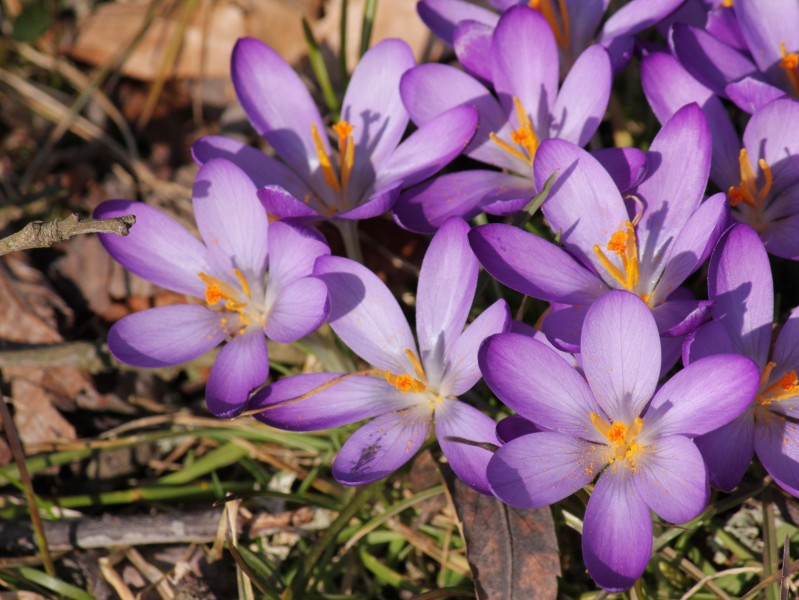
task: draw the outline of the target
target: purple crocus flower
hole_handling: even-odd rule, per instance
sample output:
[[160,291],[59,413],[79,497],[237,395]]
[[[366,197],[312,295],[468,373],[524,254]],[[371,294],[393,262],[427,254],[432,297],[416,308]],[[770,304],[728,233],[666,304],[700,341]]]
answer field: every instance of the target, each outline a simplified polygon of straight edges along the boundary
[[208,409],[217,416],[230,417],[242,411],[251,390],[267,381],[269,366],[265,337],[284,343],[295,341],[314,330],[325,321],[329,309],[326,286],[311,274],[316,258],[330,253],[326,243],[313,230],[278,222],[269,224],[251,179],[234,164],[221,158],[208,161],[199,171],[193,187],[193,208],[202,242],[174,220],[146,204],[124,200],[104,201],[94,212],[98,218],[134,214],[138,224],[127,237],[100,235],[106,250],[129,271],[153,283],[190,297],[190,303],[147,309],[121,319],[110,329],[108,342],[111,353],[121,362],[139,367],[156,368],[180,364],[200,356],[226,340],[210,372],[206,394]]
[[232,79],[238,97],[250,121],[283,161],[276,160],[242,143],[220,137],[206,137],[194,144],[193,151],[196,160],[201,164],[214,157],[225,157],[238,163],[261,189],[259,195],[269,213],[278,217],[304,220],[337,219],[339,223],[378,216],[391,207],[402,188],[421,181],[436,172],[461,152],[476,130],[477,114],[473,108],[464,106],[441,115],[400,143],[408,123],[408,116],[399,96],[399,77],[414,64],[412,52],[405,42],[395,39],[384,40],[370,49],[363,57],[352,75],[343,103],[340,120],[332,128],[338,143],[337,156],[332,152],[323,120],[312,98],[299,76],[274,50],[256,39],[244,38],[237,42],[232,55]]
[[592,578],[604,589],[617,592],[630,587],[645,569],[652,551],[651,509],[663,520],[680,523],[693,519],[705,507],[709,494],[706,469],[701,454],[690,439],[724,425],[744,411],[757,390],[758,370],[750,359],[735,354],[703,358],[675,375],[656,391],[661,362],[659,332],[649,309],[639,297],[624,291],[611,292],[595,302],[587,313],[581,342],[584,377],[551,349],[527,336],[506,333],[490,337],[480,349],[479,364],[486,381],[498,398],[525,418],[549,430],[515,437],[499,448],[489,462],[487,476],[492,490],[503,502],[520,507],[542,507],[558,501],[591,483],[599,473],[584,516],[582,548],[584,562]]
[[738,136],[723,105],[710,89],[693,79],[672,56],[662,53],[653,53],[643,58],[641,71],[642,83],[648,100],[659,120],[666,122],[684,103],[699,102],[709,122],[713,149],[710,177],[716,185],[727,192],[735,219],[752,226],[759,234],[770,254],[790,259],[799,259],[799,206],[795,200],[799,190],[799,102],[788,98],[779,98],[764,105],[755,111],[746,127],[742,141]]
[[[400,89],[403,101],[414,122],[422,127],[458,105],[474,105],[480,113],[480,123],[475,136],[463,152],[469,157],[502,170],[467,170],[442,176],[405,191],[394,209],[395,218],[404,226],[414,231],[432,232],[450,216],[470,218],[483,211],[495,214],[508,214],[522,209],[536,193],[531,169],[539,146],[544,139],[560,138],[582,146],[593,136],[607,108],[612,78],[610,61],[606,50],[600,45],[590,47],[580,56],[562,85],[558,86],[558,55],[555,37],[545,19],[539,12],[519,5],[504,12],[493,32],[486,55],[493,58],[492,77],[498,98],[473,77],[451,66],[436,64],[420,65],[409,70],[402,78]],[[626,187],[633,186],[644,172],[644,153],[631,149],[601,152],[598,157],[622,168],[615,170]]]
[[683,351],[684,363],[689,364],[718,353],[735,352],[751,358],[761,371],[760,383],[757,395],[746,411],[728,425],[698,438],[696,442],[705,459],[713,485],[728,492],[740,483],[754,452],[777,483],[792,494],[799,496],[799,433],[795,421],[799,416],[799,312],[795,309],[779,334],[770,357],[774,302],[772,277],[767,253],[756,233],[747,225],[739,223],[725,233],[713,253],[710,263],[708,283],[709,296],[713,303],[713,320],[701,327],[686,340]]
[[467,241],[468,224],[452,218],[435,234],[423,261],[416,298],[416,325],[419,347],[394,296],[374,274],[360,264],[341,257],[322,257],[316,263],[315,274],[328,285],[331,304],[330,324],[339,337],[373,369],[349,374],[334,373],[301,375],[281,380],[257,393],[251,403],[259,419],[270,425],[296,431],[317,430],[378,417],[360,428],[347,440],[332,465],[336,480],[353,486],[383,478],[407,462],[427,438],[431,425],[453,470],[464,482],[482,493],[489,493],[484,470],[492,453],[474,442],[498,444],[494,423],[487,415],[457,399],[480,380],[477,358],[479,344],[489,335],[507,330],[510,320],[507,304],[499,299],[463,330],[476,289],[478,264]]
[[[676,23],[671,30],[670,43],[674,54],[693,76],[716,93],[730,99],[743,110],[752,112],[769,101],[787,94],[799,98],[799,4],[792,0],[740,0],[724,10],[731,12],[721,24],[708,31],[688,23]],[[741,48],[740,40],[745,43]]]
[[688,105],[667,122],[652,142],[649,155],[656,157],[655,167],[637,187],[635,196],[624,199],[608,174],[589,153],[563,140],[547,140],[540,147],[534,167],[536,182],[542,184],[555,169],[561,173],[542,209],[552,229],[561,232],[561,248],[537,236],[510,225],[490,224],[476,228],[469,234],[473,249],[486,270],[502,283],[522,293],[559,305],[543,320],[543,330],[552,343],[566,351],[578,352],[583,319],[591,304],[612,289],[624,289],[639,295],[651,308],[664,341],[664,369],[670,368],[679,357],[680,338],[698,325],[707,314],[707,304],[696,300],[680,284],[706,260],[729,215],[724,194],[717,194],[702,203],[710,163],[710,139],[704,115],[696,105]]
[[460,62],[469,72],[487,81],[491,81],[491,67],[487,66],[485,53],[490,44],[490,37],[499,19],[497,12],[502,13],[519,5],[525,5],[535,9],[544,16],[556,38],[562,57],[562,64],[568,69],[594,38],[608,49],[613,59],[614,71],[622,68],[631,56],[634,36],[641,31],[656,24],[682,4],[685,0],[634,0],[626,4],[607,20],[597,33],[599,24],[605,13],[610,0],[504,0],[488,0],[495,11],[472,4],[464,0],[421,0],[417,5],[417,11],[424,22],[438,37],[453,47]]

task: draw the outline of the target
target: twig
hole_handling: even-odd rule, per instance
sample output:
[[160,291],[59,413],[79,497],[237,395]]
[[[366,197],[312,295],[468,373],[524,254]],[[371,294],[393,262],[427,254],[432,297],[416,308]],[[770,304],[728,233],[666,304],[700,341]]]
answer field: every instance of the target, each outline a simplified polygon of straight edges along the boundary
[[75,235],[90,233],[111,233],[119,235],[127,235],[130,229],[135,223],[135,216],[129,215],[104,219],[91,219],[83,220],[75,213],[64,219],[49,222],[35,221],[28,224],[20,231],[0,240],[0,256],[15,251],[49,247],[58,242],[66,240]]
[[[24,452],[14,423],[6,402],[5,397],[0,389],[0,415],[6,435],[9,448],[19,471],[20,478],[30,515],[35,537],[46,573],[52,577],[56,576],[53,560],[49,550],[42,520],[39,511],[38,506],[31,479],[26,466]],[[0,386],[2,386],[2,378],[0,374]]]

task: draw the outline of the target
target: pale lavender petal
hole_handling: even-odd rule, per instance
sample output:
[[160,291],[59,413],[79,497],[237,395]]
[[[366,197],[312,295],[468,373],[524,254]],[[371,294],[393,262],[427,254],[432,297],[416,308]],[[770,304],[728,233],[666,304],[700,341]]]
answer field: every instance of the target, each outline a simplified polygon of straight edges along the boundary
[[736,106],[747,113],[752,114],[773,100],[786,96],[785,91],[781,89],[753,77],[745,77],[740,80],[729,84],[724,88],[724,92]]
[[592,304],[586,316],[581,339],[581,358],[586,377],[599,404],[611,420],[632,423],[652,397],[659,377],[661,365],[660,339],[654,318],[646,304],[638,297],[626,291],[610,291]]
[[673,523],[684,523],[697,516],[707,505],[709,494],[708,476],[702,456],[695,444],[685,436],[670,436],[662,438],[636,455],[635,462],[636,471],[634,479],[637,491],[646,503],[660,518]]
[[400,89],[403,101],[413,121],[418,125],[425,124],[443,112],[462,104],[473,105],[479,112],[478,128],[473,138],[464,150],[465,154],[477,160],[503,168],[518,171],[521,161],[502,149],[490,139],[489,134],[507,128],[507,116],[496,98],[477,80],[458,69],[447,65],[431,63],[417,66],[407,72],[401,80]]
[[592,481],[595,475],[607,462],[607,448],[571,436],[553,432],[542,432],[528,435],[512,440],[499,448],[488,464],[487,476],[492,492],[504,502],[513,506],[528,508],[544,507],[567,497]]
[[649,150],[650,167],[647,177],[637,188],[637,194],[646,206],[636,229],[642,281],[647,281],[661,271],[666,251],[699,205],[704,195],[708,179],[711,151],[711,140],[706,117],[695,103],[679,109],[655,137]]
[[618,37],[632,35],[656,24],[665,18],[682,4],[685,0],[633,0],[625,5],[613,14],[604,25],[597,41],[607,44],[611,40]]
[[193,208],[199,230],[207,246],[213,254],[220,254],[227,259],[232,266],[241,270],[248,279],[260,279],[265,272],[267,256],[267,233],[268,221],[266,212],[258,199],[254,183],[239,167],[226,159],[212,159],[200,168],[193,185]]
[[583,559],[591,577],[599,586],[609,591],[620,592],[630,587],[642,574],[648,563],[652,549],[652,526],[648,506],[635,487],[635,477],[625,461],[610,466],[599,478],[586,508],[583,525],[582,548]]
[[353,125],[352,138],[354,145],[354,161],[350,179],[350,194],[357,197],[374,178],[374,174],[399,144],[407,126],[409,118],[400,96],[399,83],[403,74],[415,64],[413,54],[407,43],[399,39],[386,39],[372,46],[363,56],[352,74],[342,105],[341,119]]
[[799,167],[799,126],[799,102],[788,98],[781,98],[773,101],[754,114],[747,125],[743,138],[744,145],[748,152],[750,161],[757,172],[757,160],[763,158],[771,168],[776,192],[783,185],[782,181],[796,183]]
[[406,320],[395,298],[381,280],[367,268],[349,259],[333,256],[323,256],[317,260],[314,275],[323,280],[328,287],[331,309],[329,321],[332,328],[352,350],[367,362],[379,368],[388,370],[395,374],[414,373],[413,366],[405,351],[416,352],[416,344]]
[[542,323],[542,329],[550,343],[558,350],[576,353],[580,352],[580,343],[583,325],[590,304],[570,306],[553,311],[546,315]]
[[757,455],[763,465],[776,482],[794,496],[799,495],[799,431],[796,424],[772,413],[757,422],[754,429],[754,448]]
[[507,114],[512,114],[514,110],[513,97],[519,99],[530,118],[534,129],[537,133],[549,131],[550,111],[555,102],[558,88],[559,68],[558,52],[554,36],[548,23],[540,13],[526,6],[517,6],[510,9],[503,14],[495,30],[492,45],[494,63],[492,81]]
[[399,145],[391,155],[380,167],[375,185],[376,191],[400,184],[404,188],[424,180],[435,173],[461,153],[471,139],[477,127],[477,110],[470,106],[459,106],[445,112],[424,124]]
[[472,230],[469,235],[471,246],[484,268],[497,280],[515,290],[535,298],[572,304],[589,304],[608,289],[604,283],[593,273],[586,269],[567,253],[553,244],[513,226],[501,224],[488,224]]
[[348,485],[361,485],[386,477],[412,458],[427,438],[432,418],[432,411],[425,402],[419,406],[397,411],[388,412],[366,424],[356,431],[341,448],[332,465],[332,472],[338,482]]
[[268,290],[277,290],[283,285],[295,279],[312,275],[315,262],[318,257],[330,254],[330,250],[326,242],[316,230],[306,227],[280,222],[274,222],[269,225],[269,260],[268,269],[269,273]]
[[262,42],[253,38],[241,38],[236,42],[231,59],[231,75],[236,94],[253,126],[303,180],[315,183],[311,186],[319,190],[326,186],[312,136],[312,124],[317,128],[328,155],[330,151],[325,132],[325,127],[314,102],[301,79],[279,54]]
[[707,434],[696,438],[695,443],[700,450],[707,466],[711,484],[722,491],[731,491],[740,483],[753,455],[754,418],[751,409],[728,424]]
[[470,247],[467,236],[471,227],[464,221],[454,218],[447,221],[432,239],[423,260],[417,288],[416,307],[416,328],[421,360],[428,378],[436,389],[443,376],[448,355],[464,328],[475,294],[479,264]]
[[419,233],[432,233],[449,218],[455,216],[468,220],[480,213],[485,205],[514,204],[520,200],[526,204],[535,195],[532,180],[501,172],[480,170],[449,173],[435,178],[406,190],[401,196],[394,208],[394,216],[403,227]]
[[221,136],[206,136],[199,139],[193,144],[191,149],[194,160],[201,166],[214,158],[223,158],[232,161],[249,176],[257,188],[274,185],[284,188],[292,195],[301,199],[312,192],[306,183],[291,170],[282,163],[257,149],[242,142]]
[[522,436],[541,432],[546,430],[520,415],[512,415],[503,419],[498,423],[496,429],[496,434],[499,440],[504,444]]
[[459,396],[469,390],[479,381],[481,374],[478,363],[478,351],[481,343],[489,336],[507,331],[510,323],[510,310],[505,301],[500,299],[484,310],[480,314],[455,341],[445,358],[446,364],[446,370],[439,391],[443,395]]
[[690,364],[704,357],[719,354],[730,354],[735,353],[736,349],[723,324],[717,321],[712,321],[703,325],[687,336],[683,343],[682,352],[682,359],[685,366]]
[[298,279],[294,279],[280,287],[271,304],[267,304],[268,313],[264,331],[269,338],[281,343],[288,343],[293,342],[314,331],[325,322],[329,309],[328,295],[325,283],[314,277],[305,277]]
[[[610,59],[606,50],[600,45],[594,45],[583,52],[571,68],[561,87],[552,111],[552,121],[549,128],[549,137],[563,139],[583,147],[595,133],[606,111],[610,94],[612,75]],[[586,87],[586,81],[591,81],[591,85]]]
[[265,382],[269,374],[269,365],[266,342],[262,332],[255,328],[249,328],[242,334],[236,336],[222,347],[211,370],[206,388],[206,404],[212,414],[219,417],[232,417],[241,412],[247,403],[251,391]]
[[290,219],[295,222],[309,222],[323,218],[317,209],[327,213],[326,208],[321,204],[313,192],[301,197],[303,201],[279,186],[268,186],[258,190],[257,195],[269,215],[273,215],[280,219]]
[[493,454],[489,449],[468,442],[500,445],[496,433],[496,423],[482,412],[458,400],[446,399],[435,407],[435,432],[442,450],[453,470],[460,479],[470,487],[484,494],[491,494],[486,475],[486,468]]
[[331,428],[356,422],[389,412],[411,407],[423,399],[417,394],[410,393],[404,394],[382,378],[353,374],[331,373],[314,373],[285,378],[255,393],[247,408],[252,410],[263,409],[255,414],[255,418],[271,426],[294,431],[308,431]]
[[783,219],[769,224],[761,234],[761,238],[769,254],[783,258],[793,260],[799,260],[799,214],[795,214]]
[[707,119],[712,139],[712,151],[710,176],[723,190],[737,182],[739,175],[738,159],[739,139],[731,120],[724,106],[711,90],[699,82],[684,69],[673,56],[662,52],[654,52],[643,58],[641,65],[641,78],[644,91],[648,101],[660,123],[664,124],[683,106],[695,102],[701,107]]
[[652,312],[660,333],[664,337],[672,338],[685,336],[710,319],[711,315],[712,302],[692,299],[673,299],[665,302],[653,308]]
[[579,257],[583,263],[592,265],[597,273],[607,272],[592,249],[594,245],[604,246],[629,218],[620,194],[611,177],[598,161],[587,152],[566,141],[553,139],[543,142],[536,155],[534,172],[537,188],[542,189],[549,176],[557,170],[558,176],[542,209],[552,229],[561,232],[561,242],[570,253]]
[[606,148],[592,151],[591,154],[610,175],[614,183],[621,193],[627,193],[637,186],[646,174],[647,166],[646,153],[636,148]]
[[735,3],[734,10],[740,25],[743,36],[752,55],[760,70],[767,71],[781,58],[780,43],[784,42],[788,51],[795,51],[799,46],[799,31],[796,26],[799,21],[799,4],[789,1],[774,2],[773,0],[746,0],[748,1]]
[[773,284],[768,256],[756,232],[747,225],[739,224],[730,229],[721,239],[710,262],[708,281],[709,298],[714,301],[713,318],[723,324],[737,351],[755,361],[761,369],[766,365],[770,345],[774,306]]
[[465,20],[459,22],[455,30],[454,39],[454,50],[459,62],[466,71],[485,81],[490,81],[492,76],[491,46],[494,27],[477,21]]
[[733,354],[718,354],[697,360],[670,378],[656,393],[644,416],[645,428],[639,437],[642,444],[656,443],[657,438],[674,435],[699,436],[725,425],[747,410],[754,398],[759,386],[760,372],[756,365],[748,358]]
[[108,333],[108,343],[111,354],[119,361],[132,366],[148,368],[157,368],[185,363],[206,353],[225,339],[226,335],[220,324],[220,314],[210,310],[204,306],[192,304],[181,304],[149,309],[128,315],[113,325]]
[[757,71],[756,65],[739,52],[701,29],[685,24],[678,23],[673,26],[671,33],[671,47],[676,57],[691,75],[718,94],[723,94],[725,86],[729,83],[740,79]]
[[507,333],[491,337],[481,347],[479,353],[480,368],[487,383],[500,400],[516,412],[537,424],[562,433],[591,440],[601,440],[592,423],[589,414],[598,410],[595,400],[586,382],[576,370],[547,346],[525,335]]
[[200,272],[212,271],[212,261],[207,248],[184,227],[160,211],[143,203],[124,200],[110,200],[99,205],[93,213],[95,218],[107,218],[133,214],[136,218],[136,226],[132,227],[126,237],[112,234],[100,234],[99,239],[110,255],[129,271],[151,282],[179,293],[203,298],[206,286],[198,276]]
[[794,308],[780,330],[775,343],[772,355],[772,360],[782,367],[789,369],[799,369],[799,309]]
[[666,256],[662,262],[664,268],[650,297],[650,303],[655,306],[667,298],[694,272],[706,261],[727,224],[729,219],[729,210],[725,194],[719,192],[703,202],[700,206],[690,217],[666,252]]
[[417,11],[423,22],[440,38],[449,45],[453,45],[455,28],[458,22],[466,19],[478,21],[494,27],[499,18],[497,14],[484,8],[463,0],[421,0],[417,5]]

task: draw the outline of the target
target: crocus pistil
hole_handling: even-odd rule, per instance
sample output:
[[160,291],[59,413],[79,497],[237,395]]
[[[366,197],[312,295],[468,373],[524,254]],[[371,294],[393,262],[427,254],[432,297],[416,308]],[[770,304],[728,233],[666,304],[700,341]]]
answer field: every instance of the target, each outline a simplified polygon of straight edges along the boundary
[[[625,221],[618,230],[612,234],[606,246],[607,250],[615,254],[621,259],[622,269],[612,262],[599,245],[594,245],[593,250],[608,273],[624,289],[636,293],[640,277],[640,271],[635,224],[630,221]],[[649,298],[647,294],[638,294],[647,304]]]
[[590,418],[595,428],[609,443],[613,450],[613,456],[609,459],[611,463],[627,459],[627,463],[631,470],[635,471],[635,455],[642,451],[642,446],[636,442],[636,438],[640,434],[643,427],[643,418],[637,417],[630,426],[620,420],[609,423],[596,412],[590,412]]
[[794,93],[794,97],[799,97],[799,55],[795,52],[787,52],[786,49],[785,42],[780,42],[780,50],[782,57],[779,63],[780,68],[784,70]]
[[570,24],[568,14],[566,7],[565,0],[558,0],[558,4],[560,11],[561,21],[558,20],[552,0],[529,0],[528,6],[540,12],[550,26],[559,47],[566,51],[569,49],[570,37]]
[[739,164],[741,179],[738,186],[731,186],[728,191],[728,196],[733,207],[738,206],[742,203],[747,204],[753,208],[760,210],[765,202],[772,187],[773,180],[771,169],[764,159],[759,159],[758,164],[763,174],[764,181],[762,186],[758,187],[755,174],[750,163],[747,150],[743,147],[739,154]]
[[767,385],[772,372],[777,365],[775,361],[769,361],[763,370],[761,375],[760,388],[756,400],[760,405],[766,407],[773,402],[791,398],[799,394],[799,378],[795,370],[784,373],[774,384]]
[[519,127],[511,132],[511,140],[517,146],[514,146],[498,137],[495,132],[489,134],[491,140],[513,156],[532,165],[539,143],[538,138],[535,132],[530,119],[524,107],[519,98],[514,96],[513,100]]
[[[320,134],[314,123],[311,124],[312,137],[325,180],[329,187],[339,194],[346,193],[348,188],[354,162],[354,142],[352,137],[353,125],[343,119],[332,127],[338,138],[338,145],[340,161],[338,176],[333,166],[331,159],[326,150]],[[337,211],[335,207],[328,207],[333,212]]]
[[396,374],[386,370],[384,376],[387,382],[399,390],[404,394],[409,392],[416,393],[420,393],[426,391],[427,387],[427,378],[421,363],[415,353],[410,349],[406,349],[405,353],[410,360],[414,368],[414,373],[415,377],[408,373],[400,374]]
[[206,284],[205,301],[209,308],[223,310],[226,314],[237,313],[239,327],[233,327],[228,316],[223,316],[220,320],[220,327],[230,336],[243,333],[250,325],[257,325],[262,328],[265,326],[267,316],[263,306],[258,306],[252,302],[253,296],[249,283],[243,274],[239,269],[234,269],[234,273],[239,282],[240,290],[217,278],[202,272],[198,273],[199,278]]

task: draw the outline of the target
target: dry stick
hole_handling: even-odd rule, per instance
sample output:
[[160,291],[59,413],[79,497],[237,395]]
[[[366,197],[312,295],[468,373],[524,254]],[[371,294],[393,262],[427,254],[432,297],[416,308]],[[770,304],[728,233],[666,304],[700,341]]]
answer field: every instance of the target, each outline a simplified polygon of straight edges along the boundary
[[64,219],[49,222],[35,221],[28,224],[20,231],[0,240],[0,256],[15,251],[49,247],[58,242],[66,240],[75,235],[90,233],[110,233],[125,236],[135,223],[135,215],[129,215],[104,219],[91,219],[83,220],[75,213]]
[[[14,423],[7,405],[5,397],[0,389],[0,414],[10,450],[19,471],[20,478],[34,531],[34,535],[41,554],[41,558],[47,574],[52,577],[56,576],[54,564],[48,546],[31,479],[26,466],[24,452]],[[0,388],[4,382],[0,373]]]

